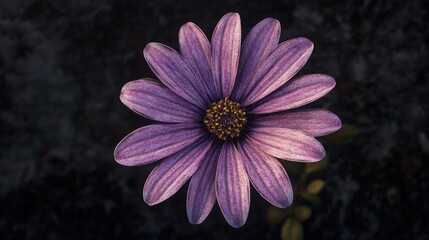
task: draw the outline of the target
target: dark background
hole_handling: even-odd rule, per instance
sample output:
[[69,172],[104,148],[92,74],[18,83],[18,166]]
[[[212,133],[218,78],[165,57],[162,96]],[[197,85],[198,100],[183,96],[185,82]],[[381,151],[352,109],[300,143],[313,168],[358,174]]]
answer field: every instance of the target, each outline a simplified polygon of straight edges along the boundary
[[247,224],[238,230],[229,227],[217,206],[202,225],[188,224],[185,208],[186,186],[166,202],[153,207],[147,206],[142,199],[141,189],[153,165],[133,168],[120,166],[113,159],[113,148],[125,135],[148,122],[122,105],[119,100],[120,89],[126,82],[143,77],[154,77],[142,57],[142,50],[148,42],[161,42],[178,49],[177,37],[180,26],[189,21],[197,23],[210,38],[216,23],[226,13],[232,11],[240,13],[244,36],[259,21],[266,17],[277,18],[282,24],[281,41],[300,36],[310,38],[316,46],[312,56],[301,73],[325,73],[333,76],[337,82],[336,88],[327,96],[317,102],[316,106],[328,109],[339,115],[344,124],[358,130],[336,143],[324,143],[330,158],[328,166],[318,176],[326,181],[326,187],[321,193],[322,204],[312,206],[313,214],[304,224],[306,239],[429,239],[428,157],[429,153],[428,112],[429,108],[428,37],[428,11],[422,1],[393,0],[389,1],[350,0],[290,1],[233,0],[221,2],[196,0],[151,0],[62,1],[58,0],[0,0],[0,239],[279,239],[281,224],[269,224],[265,218],[269,204],[253,191],[251,208]]

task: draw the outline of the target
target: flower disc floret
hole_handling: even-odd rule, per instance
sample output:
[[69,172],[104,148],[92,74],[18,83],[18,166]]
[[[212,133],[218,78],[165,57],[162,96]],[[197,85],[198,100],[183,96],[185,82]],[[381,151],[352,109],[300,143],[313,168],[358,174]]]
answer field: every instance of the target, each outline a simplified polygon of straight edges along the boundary
[[206,110],[206,115],[204,119],[204,123],[210,133],[214,134],[217,138],[225,141],[226,140],[234,138],[239,137],[242,130],[247,122],[247,118],[245,109],[241,107],[239,103],[232,101],[226,98],[212,104],[211,108]]

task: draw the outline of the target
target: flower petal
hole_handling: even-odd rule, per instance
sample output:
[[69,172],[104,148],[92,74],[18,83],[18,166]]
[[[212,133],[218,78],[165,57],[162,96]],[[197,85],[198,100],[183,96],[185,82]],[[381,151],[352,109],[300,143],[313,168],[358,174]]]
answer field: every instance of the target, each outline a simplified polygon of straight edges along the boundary
[[253,76],[249,84],[252,88],[250,93],[248,94],[242,104],[246,106],[259,100],[266,96],[280,87],[289,80],[304,66],[310,55],[313,49],[313,43],[309,40],[305,38],[295,38],[282,43],[270,54],[265,62],[261,65]]
[[194,122],[199,120],[201,116],[197,107],[180,97],[170,90],[161,86],[160,84],[147,80],[135,80],[124,85],[121,91],[120,99],[126,106],[135,112],[143,116],[154,120],[173,123],[176,122]]
[[205,87],[202,81],[198,81],[195,73],[183,57],[173,49],[165,45],[158,43],[149,43],[143,51],[144,56],[150,67],[157,77],[170,89],[178,95],[200,107],[203,109],[207,108],[208,104],[209,104],[202,94]]
[[233,99],[240,102],[244,99],[242,98],[247,95],[251,89],[249,83],[251,78],[258,66],[266,60],[268,56],[278,45],[280,34],[280,24],[278,20],[270,18],[266,18],[253,27],[242,44],[242,51],[240,55],[239,67],[234,90],[233,93]]
[[216,168],[221,148],[221,144],[216,144],[218,145],[213,145],[202,161],[201,165],[192,177],[189,186],[187,196],[187,215],[190,223],[195,224],[199,224],[204,221],[212,209],[216,200],[215,184]]
[[259,149],[275,157],[299,162],[315,162],[321,160],[325,155],[324,147],[314,138],[303,133],[303,132],[291,129],[274,127],[261,127],[259,128],[255,128],[250,131],[248,135]]
[[114,152],[115,161],[123,165],[130,166],[147,164],[159,160],[176,152],[188,146],[204,135],[205,131],[201,128],[200,124],[192,123],[184,123],[180,124],[154,124],[140,128],[127,135],[117,146]]
[[224,144],[220,154],[217,166],[216,179],[216,194],[220,208],[227,222],[233,227],[237,228],[241,226],[246,222],[250,206],[250,190],[249,179],[247,174],[240,154],[233,143],[227,142]]
[[334,114],[329,111],[322,109],[310,109],[308,110],[303,110],[291,112],[283,112],[260,116],[256,117],[252,122],[255,126],[260,127],[277,127],[293,129],[301,131],[309,135],[314,137],[323,136],[331,133],[336,131],[341,128],[341,121],[338,116]]
[[206,87],[200,90],[204,91],[204,95],[213,102],[220,97],[220,95],[216,96],[212,92],[214,88],[214,85],[211,67],[211,62],[212,58],[211,51],[211,46],[206,36],[200,28],[196,24],[189,22],[181,27],[179,34],[179,40],[180,50],[184,58],[189,64],[192,69],[196,73],[198,81],[202,81]]
[[251,182],[255,188],[260,194],[263,197],[269,202],[275,206],[280,208],[284,208],[290,206],[293,200],[293,191],[291,183],[285,170],[278,160],[255,147],[249,140],[239,142],[238,149],[241,154],[243,161]]
[[251,113],[257,114],[277,112],[292,109],[307,104],[316,100],[327,94],[331,90],[335,87],[335,81],[331,76],[320,74],[310,74],[295,79],[288,82],[278,89],[254,104],[254,107],[250,106],[248,111]]
[[213,142],[210,138],[194,143],[187,148],[170,156],[165,159],[157,166],[153,170],[146,180],[143,191],[143,198],[146,203],[151,206],[159,203],[167,199],[177,192],[180,188],[195,172],[201,164],[201,163]]
[[241,33],[240,16],[236,13],[229,13],[222,17],[222,18],[217,25],[213,33],[212,40],[212,52],[213,62],[212,60],[214,82],[217,90],[222,93],[222,97],[229,97],[234,86],[237,72],[240,53],[241,41]]

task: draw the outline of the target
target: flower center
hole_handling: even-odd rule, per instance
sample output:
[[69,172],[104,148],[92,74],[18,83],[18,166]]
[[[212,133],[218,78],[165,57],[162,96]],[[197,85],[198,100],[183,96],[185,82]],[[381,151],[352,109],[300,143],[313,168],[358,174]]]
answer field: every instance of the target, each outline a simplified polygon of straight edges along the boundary
[[206,110],[206,115],[204,119],[204,123],[211,134],[215,134],[218,139],[225,140],[240,136],[240,132],[244,127],[247,122],[246,112],[244,108],[241,107],[239,103],[232,101],[226,98],[212,104],[211,108]]

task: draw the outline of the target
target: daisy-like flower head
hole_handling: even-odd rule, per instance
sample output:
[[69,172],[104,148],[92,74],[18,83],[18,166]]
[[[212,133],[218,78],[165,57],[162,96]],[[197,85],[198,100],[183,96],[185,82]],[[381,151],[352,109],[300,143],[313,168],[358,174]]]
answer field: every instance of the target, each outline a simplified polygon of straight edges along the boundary
[[335,114],[321,109],[297,110],[293,109],[314,101],[328,93],[335,85],[334,79],[328,75],[312,74],[291,79],[305,64],[313,49],[313,43],[305,38],[297,38],[279,43],[280,25],[277,20],[269,18],[263,20],[254,27],[242,43],[240,20],[238,13],[227,13],[217,24],[210,43],[200,28],[193,23],[188,23],[182,26],[179,33],[180,53],[165,45],[158,43],[149,43],[144,50],[144,57],[155,74],[164,85],[160,85],[149,79],[133,80],[122,87],[120,99],[129,108],[142,116],[161,122],[140,128],[126,136],[115,149],[114,156],[118,163],[128,166],[142,165],[160,161],[146,180],[143,191],[144,201],[150,205],[157,204],[172,196],[190,179],[187,197],[187,215],[190,223],[199,224],[206,218],[217,201],[226,220],[232,227],[241,227],[246,221],[250,205],[250,181],[261,196],[276,207],[285,208],[292,204],[293,194],[291,183],[285,170],[276,158],[300,162],[313,162],[321,160],[325,155],[324,147],[314,138],[337,131],[341,126],[341,122]]

